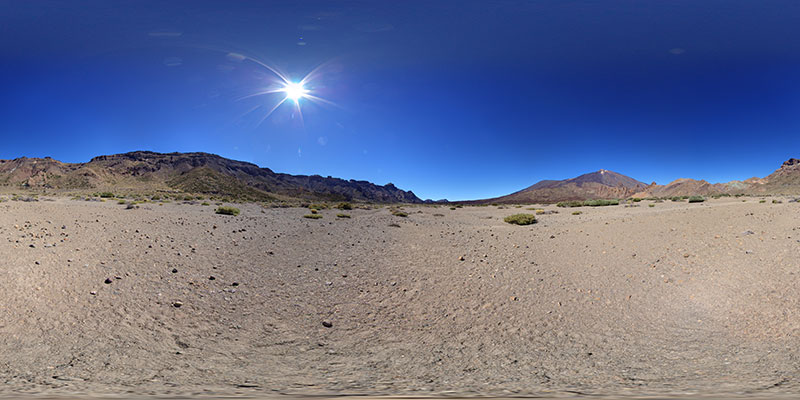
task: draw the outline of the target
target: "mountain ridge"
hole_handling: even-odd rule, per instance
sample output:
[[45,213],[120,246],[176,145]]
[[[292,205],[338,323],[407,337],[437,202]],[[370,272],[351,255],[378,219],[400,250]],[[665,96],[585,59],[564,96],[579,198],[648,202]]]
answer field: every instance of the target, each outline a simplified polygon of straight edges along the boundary
[[84,163],[65,163],[49,157],[41,158],[20,157],[12,160],[0,160],[0,185],[32,188],[77,190],[94,189],[107,189],[141,191],[146,190],[174,190],[200,194],[230,196],[247,200],[269,200],[284,199],[335,201],[353,201],[383,203],[419,203],[423,202],[412,192],[399,189],[391,183],[379,185],[366,181],[309,175],[294,175],[276,172],[249,162],[228,159],[215,154],[200,152],[174,153],[162,153],[140,150],[125,153],[97,156]]
[[603,169],[563,180],[543,180],[521,190],[508,195],[485,199],[469,201],[476,204],[503,203],[551,203],[563,201],[586,200],[604,198],[630,198],[665,197],[703,195],[756,195],[777,194],[796,195],[800,194],[800,159],[790,158],[771,174],[763,178],[754,177],[722,183],[710,183],[702,179],[680,178],[661,186],[654,182],[648,185],[619,173]]

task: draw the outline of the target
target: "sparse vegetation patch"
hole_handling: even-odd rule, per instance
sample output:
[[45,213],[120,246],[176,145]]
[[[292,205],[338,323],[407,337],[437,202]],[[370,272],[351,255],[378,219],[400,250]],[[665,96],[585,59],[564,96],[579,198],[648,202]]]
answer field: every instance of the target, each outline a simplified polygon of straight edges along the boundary
[[504,218],[504,222],[511,224],[522,225],[529,225],[537,222],[535,215],[531,214],[514,214]]
[[586,206],[595,207],[602,206],[619,205],[619,199],[596,199],[594,200],[578,201],[580,200],[561,202],[557,203],[557,207],[579,207]]
[[589,200],[585,201],[583,205],[593,207],[602,206],[619,205],[619,200],[615,199],[598,199],[596,200]]
[[241,211],[237,208],[228,206],[221,206],[216,209],[216,214],[228,215],[232,215],[234,216],[238,215]]

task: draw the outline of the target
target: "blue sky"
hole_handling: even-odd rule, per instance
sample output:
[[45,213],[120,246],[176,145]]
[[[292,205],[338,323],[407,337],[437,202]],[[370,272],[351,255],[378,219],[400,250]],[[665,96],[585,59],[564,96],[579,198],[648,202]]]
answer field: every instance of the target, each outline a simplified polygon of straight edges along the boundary
[[[688,177],[716,182],[768,175],[789,157],[800,157],[800,3],[793,1],[488,1],[124,1],[0,1],[0,132],[3,136],[0,158],[51,156],[62,161],[83,162],[96,155],[144,149],[158,151],[203,151],[252,162],[279,172],[362,179],[381,184],[391,182],[424,198],[472,199],[497,196],[516,191],[543,179],[562,179],[603,168],[616,171],[649,183]],[[295,81],[316,70],[308,90],[333,104],[300,100],[301,117],[289,101],[261,122],[269,109],[284,97],[279,93],[241,99],[273,84],[277,78],[255,60],[275,67]]]

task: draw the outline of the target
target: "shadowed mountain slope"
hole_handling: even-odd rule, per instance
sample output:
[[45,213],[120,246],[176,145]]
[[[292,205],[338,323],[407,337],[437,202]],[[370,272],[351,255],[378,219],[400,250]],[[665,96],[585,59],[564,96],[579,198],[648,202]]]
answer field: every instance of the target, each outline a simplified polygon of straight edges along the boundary
[[137,151],[129,153],[99,156],[86,163],[65,163],[49,158],[20,158],[12,160],[0,160],[0,185],[62,189],[77,189],[178,190],[190,193],[212,194],[254,200],[284,199],[288,198],[310,200],[421,203],[420,199],[412,192],[399,189],[392,184],[381,186],[369,182],[326,177],[283,174],[250,163],[228,159],[209,153],[158,153],[146,151]]

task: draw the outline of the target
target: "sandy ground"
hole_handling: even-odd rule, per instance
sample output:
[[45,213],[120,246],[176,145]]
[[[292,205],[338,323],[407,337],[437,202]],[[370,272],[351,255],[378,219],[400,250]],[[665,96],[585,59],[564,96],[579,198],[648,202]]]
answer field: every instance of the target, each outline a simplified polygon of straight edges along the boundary
[[256,205],[241,205],[241,216],[214,215],[212,206],[148,203],[133,211],[116,204],[67,200],[0,203],[0,396],[98,394],[125,395],[234,395],[253,396],[365,394],[470,396],[477,395],[515,396],[735,394],[766,397],[800,392],[800,203],[759,203],[757,198],[713,200],[702,204],[641,202],[639,207],[610,207],[570,209],[546,208],[560,213],[539,216],[538,224],[523,227],[506,224],[501,218],[525,209],[488,207],[405,207],[408,218],[392,216],[387,209],[347,211],[351,219],[336,219],[337,210],[322,210],[323,220],[304,219],[305,209],[264,209]]

